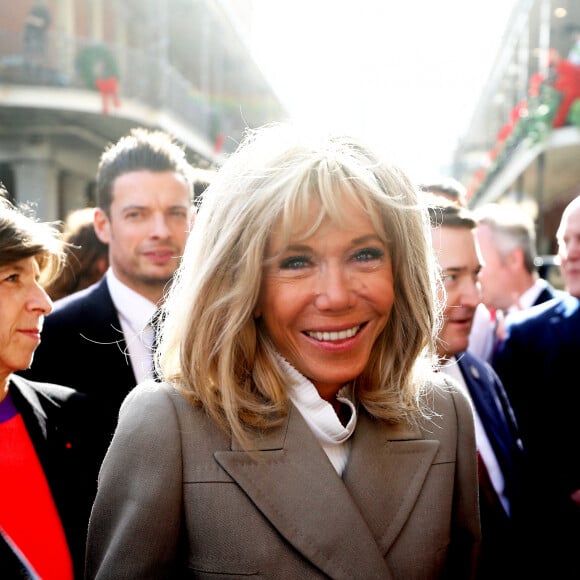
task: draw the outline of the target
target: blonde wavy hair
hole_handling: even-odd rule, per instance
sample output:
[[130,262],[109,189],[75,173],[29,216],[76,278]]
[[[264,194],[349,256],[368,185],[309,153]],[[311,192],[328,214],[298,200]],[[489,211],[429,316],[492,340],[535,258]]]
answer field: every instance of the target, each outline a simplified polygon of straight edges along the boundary
[[440,307],[437,303],[438,271],[431,249],[429,222],[426,210],[420,203],[417,189],[400,169],[385,162],[354,138],[329,136],[315,137],[290,124],[275,124],[247,131],[243,142],[222,167],[207,188],[180,265],[166,299],[156,363],[160,374],[191,402],[201,407],[245,448],[250,446],[252,432],[276,425],[288,410],[287,381],[263,324],[253,315],[260,291],[267,245],[275,223],[289,240],[299,224],[304,224],[313,200],[319,207],[319,217],[303,236],[309,236],[326,216],[338,223],[343,219],[342,201],[351,200],[365,211],[391,253],[395,299],[388,324],[372,349],[368,367],[355,381],[356,400],[374,417],[394,422],[412,419],[428,412],[425,395],[431,386],[427,377],[435,358],[435,342],[440,323]]

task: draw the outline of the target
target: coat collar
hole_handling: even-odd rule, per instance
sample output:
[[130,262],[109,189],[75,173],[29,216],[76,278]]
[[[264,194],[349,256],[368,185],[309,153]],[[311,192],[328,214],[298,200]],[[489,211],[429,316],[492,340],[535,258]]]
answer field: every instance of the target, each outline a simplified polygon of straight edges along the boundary
[[424,440],[419,431],[391,427],[371,419],[362,413],[353,437],[350,459],[342,480],[335,471],[320,445],[295,407],[291,406],[288,416],[282,426],[256,442],[258,461],[253,461],[233,443],[231,451],[215,452],[216,459],[278,531],[301,553],[328,576],[335,578],[393,578],[384,558],[411,510],[438,447],[436,442]]
[[[45,439],[47,435],[47,416],[40,402],[37,394],[28,381],[17,375],[13,374],[10,377],[11,384],[9,388],[13,400],[16,407],[23,417],[29,431],[31,430],[31,425],[37,426],[42,434],[42,438]],[[31,423],[29,415],[34,415],[35,420]]]

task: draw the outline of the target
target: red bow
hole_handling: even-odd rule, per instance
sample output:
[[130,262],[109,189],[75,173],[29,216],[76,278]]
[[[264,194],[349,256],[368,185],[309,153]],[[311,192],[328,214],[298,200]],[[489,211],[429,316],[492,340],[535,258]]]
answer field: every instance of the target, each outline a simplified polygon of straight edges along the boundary
[[118,95],[118,82],[116,77],[111,77],[107,78],[100,78],[95,81],[95,85],[101,94],[102,100],[103,114],[108,114],[109,110],[109,96],[112,100],[113,104],[116,108],[120,108],[120,103]]

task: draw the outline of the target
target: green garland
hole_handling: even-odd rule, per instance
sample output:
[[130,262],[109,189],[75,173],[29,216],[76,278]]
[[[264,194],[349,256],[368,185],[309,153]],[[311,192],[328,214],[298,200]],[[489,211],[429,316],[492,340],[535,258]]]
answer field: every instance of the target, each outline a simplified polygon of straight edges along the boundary
[[570,108],[567,118],[567,120],[572,126],[580,127],[580,97],[573,102]]
[[99,44],[88,46],[82,49],[78,54],[76,61],[76,66],[78,73],[86,86],[92,89],[95,89],[96,80],[102,78],[119,77],[119,71],[117,63],[110,49],[104,45]]

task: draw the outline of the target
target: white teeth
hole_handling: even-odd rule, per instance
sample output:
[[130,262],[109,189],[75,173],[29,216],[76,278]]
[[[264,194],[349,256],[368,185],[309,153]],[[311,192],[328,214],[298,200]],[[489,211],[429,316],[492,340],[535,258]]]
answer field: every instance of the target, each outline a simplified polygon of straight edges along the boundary
[[333,341],[342,340],[353,337],[357,333],[360,328],[360,325],[349,329],[337,332],[307,332],[307,335],[317,340],[322,341]]

